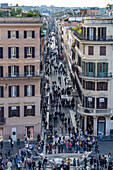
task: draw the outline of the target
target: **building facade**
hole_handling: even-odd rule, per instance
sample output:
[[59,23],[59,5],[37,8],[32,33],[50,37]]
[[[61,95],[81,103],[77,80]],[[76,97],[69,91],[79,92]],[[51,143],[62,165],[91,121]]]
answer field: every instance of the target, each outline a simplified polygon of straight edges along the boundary
[[111,132],[112,134],[113,128],[113,75],[113,37],[113,17],[87,17],[84,21],[82,29],[82,34],[74,33],[74,43],[72,47],[72,72],[73,76],[78,92],[80,99],[80,103],[79,103],[77,111],[80,116],[80,125],[81,129],[85,132],[86,131],[91,135],[98,136],[101,132],[104,135],[110,135]]
[[24,140],[24,135],[26,135],[27,139],[30,140],[36,139],[38,133],[40,133],[41,126],[40,107],[40,82],[41,78],[40,71],[40,28],[42,25],[39,18],[15,18],[0,18],[0,116],[0,140],[8,140],[10,135],[15,142],[18,139]]

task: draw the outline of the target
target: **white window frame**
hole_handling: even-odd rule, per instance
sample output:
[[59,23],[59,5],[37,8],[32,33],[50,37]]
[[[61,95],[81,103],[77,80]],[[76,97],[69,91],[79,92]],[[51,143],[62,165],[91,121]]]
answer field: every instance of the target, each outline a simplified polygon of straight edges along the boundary
[[11,86],[11,97],[16,97],[17,95],[17,86]]
[[15,66],[11,66],[11,77],[16,77],[15,73],[14,69],[15,71]]
[[[32,30],[28,30],[27,33],[27,38],[32,38]],[[28,35],[31,34],[30,36]]]
[[27,96],[32,96],[32,85],[27,85]]
[[11,58],[16,58],[16,47],[11,47]]
[[[27,76],[32,76],[32,71],[30,71],[32,67],[31,65],[26,66],[28,67],[28,71],[27,74],[28,72]],[[31,68],[30,69],[30,67],[31,67]]]
[[[14,38],[15,40],[16,36],[16,31],[15,30],[11,30],[11,38]],[[13,34],[14,34],[14,35],[13,36]]]
[[16,117],[16,115],[14,116],[12,116],[12,111],[16,111],[17,113],[17,106],[12,106],[11,109],[11,115],[12,117]]
[[[27,58],[31,58],[32,56],[32,47],[27,47],[27,53],[28,51],[27,56]],[[31,54],[30,52],[31,50]]]

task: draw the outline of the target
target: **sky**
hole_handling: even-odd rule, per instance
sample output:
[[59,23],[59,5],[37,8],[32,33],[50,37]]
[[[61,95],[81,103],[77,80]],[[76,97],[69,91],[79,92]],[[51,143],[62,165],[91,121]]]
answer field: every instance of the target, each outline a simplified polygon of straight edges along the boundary
[[51,5],[63,7],[63,6],[68,7],[105,7],[105,5],[109,3],[112,4],[113,4],[113,0],[0,0],[0,3],[8,3],[10,6],[10,4],[14,5],[16,4],[21,5],[36,6],[46,5],[49,6]]

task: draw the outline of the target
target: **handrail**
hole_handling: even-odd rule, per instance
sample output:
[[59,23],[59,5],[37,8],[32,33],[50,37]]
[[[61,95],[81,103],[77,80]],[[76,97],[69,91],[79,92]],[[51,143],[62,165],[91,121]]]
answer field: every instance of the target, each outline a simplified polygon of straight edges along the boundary
[[87,114],[92,114],[105,113],[112,113],[112,109],[108,108],[109,109],[105,109],[99,108],[101,109],[89,108],[83,107],[80,105],[78,105],[78,110],[81,112],[83,112]]
[[88,36],[81,34],[79,34],[75,29],[74,34],[74,35],[78,37],[80,40],[93,41],[113,41],[113,36],[112,35],[110,36]]

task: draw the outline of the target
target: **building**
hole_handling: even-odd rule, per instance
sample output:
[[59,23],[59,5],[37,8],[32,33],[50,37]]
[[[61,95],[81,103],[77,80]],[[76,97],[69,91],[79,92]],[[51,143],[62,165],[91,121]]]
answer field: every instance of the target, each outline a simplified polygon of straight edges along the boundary
[[101,132],[105,135],[110,135],[111,132],[112,134],[113,128],[113,75],[113,58],[112,60],[113,54],[113,17],[86,17],[83,24],[82,31],[82,35],[75,31],[74,34],[74,43],[72,47],[72,72],[75,83],[79,94],[80,100],[77,110],[78,114],[80,117],[80,125],[81,129],[85,132],[86,131],[90,134],[96,136]]
[[1,114],[0,121],[0,140],[8,140],[10,135],[15,142],[18,139],[24,140],[24,135],[26,135],[27,139],[30,140],[36,139],[38,133],[40,133],[41,126],[40,105],[40,101],[41,97],[40,94],[40,82],[41,78],[40,71],[40,28],[42,25],[39,18],[16,18],[10,17],[12,18],[0,18],[0,116]]

